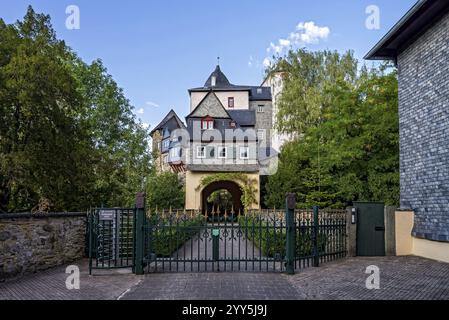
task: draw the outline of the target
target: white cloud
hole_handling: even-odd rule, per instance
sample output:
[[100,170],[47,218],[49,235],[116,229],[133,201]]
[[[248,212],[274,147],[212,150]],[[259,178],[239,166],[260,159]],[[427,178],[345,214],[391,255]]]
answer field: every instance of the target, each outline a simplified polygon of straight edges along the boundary
[[151,101],[146,102],[146,105],[152,107],[158,107],[160,106],[156,103]]
[[293,33],[295,36],[300,35],[301,41],[306,44],[318,44],[321,39],[327,39],[330,33],[330,27],[319,27],[313,22],[308,22],[304,23],[302,22],[297,25],[296,30],[299,32]]
[[270,66],[271,64],[271,60],[269,58],[265,58],[263,62],[263,66],[266,68]]
[[291,45],[291,41],[286,39],[280,39],[279,42],[280,45],[284,47],[287,47]]
[[136,112],[139,114],[144,114],[144,110],[145,109],[141,108]]
[[142,123],[142,127],[145,129],[147,129],[151,126],[150,125],[149,123],[144,123],[146,122]]
[[[300,22],[296,27],[295,31],[290,33],[287,39],[281,38],[275,43],[271,42],[269,47],[266,49],[267,53],[276,55],[280,55],[290,49],[302,47],[307,45],[318,44],[322,40],[326,40],[329,36],[331,32],[330,28],[326,26],[318,26],[312,21],[309,22]],[[263,63],[264,66],[267,66],[271,63],[269,58],[266,58]]]

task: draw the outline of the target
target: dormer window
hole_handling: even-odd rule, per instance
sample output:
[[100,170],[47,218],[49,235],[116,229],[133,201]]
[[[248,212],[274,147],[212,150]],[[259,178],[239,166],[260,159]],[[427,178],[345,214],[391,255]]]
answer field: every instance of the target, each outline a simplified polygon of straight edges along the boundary
[[262,88],[257,88],[257,94],[262,94]]
[[216,76],[212,76],[211,81],[211,86],[214,87],[216,86]]
[[214,128],[214,120],[210,117],[205,117],[207,118],[202,119],[201,124],[201,129],[204,130],[213,130]]
[[228,100],[228,108],[230,109],[234,109],[234,99],[233,97],[229,97]]

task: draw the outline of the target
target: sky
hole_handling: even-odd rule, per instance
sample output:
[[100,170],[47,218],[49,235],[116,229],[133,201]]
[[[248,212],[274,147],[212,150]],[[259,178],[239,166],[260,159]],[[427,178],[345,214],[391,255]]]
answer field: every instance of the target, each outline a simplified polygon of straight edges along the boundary
[[[135,108],[135,114],[146,125],[153,127],[173,108],[183,120],[189,112],[189,88],[202,86],[217,64],[217,57],[220,57],[220,67],[232,83],[244,85],[260,85],[263,79],[264,66],[274,54],[284,52],[290,48],[304,47],[312,51],[325,49],[341,51],[351,50],[362,63],[373,64],[362,60],[364,56],[414,4],[417,0],[282,0],[172,1],[130,0],[126,1],[110,0],[0,0],[0,17],[8,24],[24,17],[28,5],[32,5],[36,12],[49,14],[59,39],[63,39],[88,64],[99,57]],[[67,29],[66,21],[73,11],[66,13],[66,8],[74,4],[79,10],[79,29]],[[379,9],[379,28],[366,28],[366,22],[374,11],[366,12],[367,8],[374,5]]]

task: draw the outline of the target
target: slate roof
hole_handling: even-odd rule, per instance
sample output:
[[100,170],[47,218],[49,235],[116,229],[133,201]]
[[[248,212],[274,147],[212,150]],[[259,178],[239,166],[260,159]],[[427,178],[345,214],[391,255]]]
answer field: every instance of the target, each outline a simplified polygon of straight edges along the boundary
[[240,126],[255,126],[256,122],[256,115],[254,110],[228,110],[228,112],[233,120]]
[[193,116],[197,110],[203,103],[211,94],[215,97],[218,102],[220,106],[224,111],[228,117],[229,118],[231,118],[228,112],[221,102],[220,100],[212,90],[208,90],[209,92],[198,104],[194,109],[186,118],[187,119]]
[[[254,86],[242,85],[235,85],[230,82],[225,75],[221,70],[219,66],[218,65],[214,71],[211,74],[205,83],[203,87],[200,87],[189,89],[189,93],[194,92],[205,92],[213,90],[214,91],[248,91],[250,101],[271,101],[272,99],[271,88],[269,87]],[[214,75],[216,77],[216,81],[215,86],[212,86],[212,78]]]
[[263,87],[253,86],[249,88],[251,89],[249,100],[250,98],[250,101],[271,101],[272,99],[271,87]]
[[216,82],[214,87],[219,87],[219,88],[232,86],[228,79],[227,78],[221,70],[219,66],[217,64],[216,68],[209,77],[205,83],[204,87],[209,88],[213,87],[212,86],[212,77],[216,76]]
[[396,59],[399,53],[405,49],[425,32],[431,26],[449,11],[449,1],[445,0],[419,0],[400,20],[370,51],[364,58],[368,60],[392,60]]
[[172,109],[164,118],[150,133],[151,137],[152,136],[154,132],[158,130],[163,128],[171,118],[174,118],[179,126],[179,128],[186,128],[185,124],[183,123],[177,115],[175,111]]

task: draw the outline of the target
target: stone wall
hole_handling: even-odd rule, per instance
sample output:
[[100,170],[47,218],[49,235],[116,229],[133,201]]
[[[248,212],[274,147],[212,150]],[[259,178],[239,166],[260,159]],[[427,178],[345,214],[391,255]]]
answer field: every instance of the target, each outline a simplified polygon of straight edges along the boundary
[[440,21],[435,24],[402,52],[398,55],[399,79],[400,148],[401,194],[401,208],[415,211],[415,224],[412,233],[415,237],[432,240],[449,242],[449,140],[449,32],[449,16],[447,13]]
[[27,273],[31,273],[68,263],[83,258],[85,253],[86,227],[86,213],[52,213],[48,214],[37,215],[25,214],[0,214],[0,281],[10,278],[16,277]]
[[[254,110],[256,114],[256,121],[255,130],[261,129],[266,130],[265,137],[266,141],[262,144],[267,148],[271,147],[271,139],[273,124],[273,110],[272,103],[267,101],[252,101],[250,104],[250,110]],[[264,106],[263,112],[259,112],[259,106]]]

